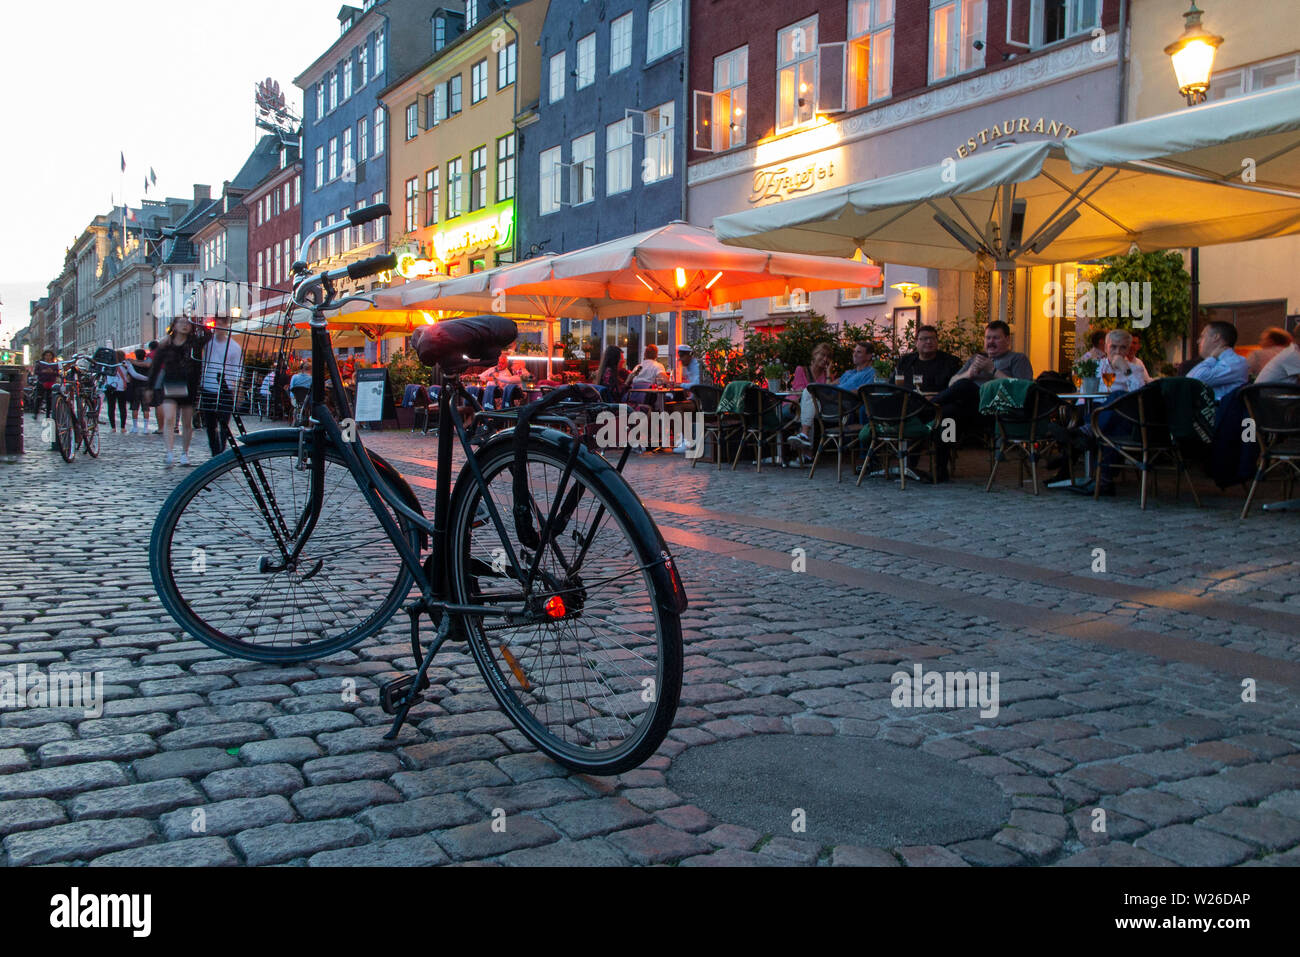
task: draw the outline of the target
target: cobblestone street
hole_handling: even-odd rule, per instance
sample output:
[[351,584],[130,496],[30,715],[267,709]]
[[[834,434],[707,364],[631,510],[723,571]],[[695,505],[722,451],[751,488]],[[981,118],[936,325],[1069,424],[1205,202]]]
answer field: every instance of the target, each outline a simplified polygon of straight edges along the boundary
[[[391,720],[377,705],[377,675],[412,665],[401,613],[378,636],[327,660],[282,667],[229,659],[182,634],[155,597],[148,567],[149,535],[161,502],[188,470],[164,467],[161,437],[103,434],[103,456],[67,464],[47,450],[28,418],[28,453],[0,470],[0,508],[7,546],[0,558],[0,669],[102,670],[107,702],[100,718],[67,707],[0,711],[0,832],[4,865],[524,864],[841,865],[1300,865],[1300,565],[1296,513],[1260,513],[1239,522],[1240,492],[1174,504],[1171,479],[1142,513],[1130,481],[1109,501],[1016,489],[1013,466],[984,494],[985,458],[968,451],[948,486],[835,483],[835,470],[722,469],[668,455],[632,457],[626,473],[674,550],[692,603],[684,618],[687,672],[675,727],[654,759],[614,779],[573,775],[538,754],[497,708],[470,657],[452,645],[434,662],[433,685],[396,744],[380,740]],[[891,800],[904,806],[947,777],[988,787],[988,819],[957,832],[891,818],[893,804],[824,799],[814,776],[820,747],[841,766],[867,744],[886,761],[912,758],[928,773],[899,779]],[[808,795],[772,792],[773,814],[741,811],[753,782],[701,785],[697,771],[741,738],[798,745]],[[999,709],[895,707],[892,674],[925,670],[997,673]],[[404,432],[366,433],[366,443],[402,471],[431,512],[434,441]],[[355,681],[358,701],[341,701],[343,680]],[[806,829],[791,829],[794,809],[807,809]],[[201,433],[193,444],[196,465],[208,459]],[[883,834],[877,844],[832,835]],[[505,811],[505,832],[491,827],[496,808]]]

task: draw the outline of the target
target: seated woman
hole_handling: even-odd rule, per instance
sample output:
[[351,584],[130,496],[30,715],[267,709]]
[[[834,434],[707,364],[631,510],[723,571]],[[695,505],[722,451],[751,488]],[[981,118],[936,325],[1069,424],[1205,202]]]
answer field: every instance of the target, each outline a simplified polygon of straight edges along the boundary
[[622,350],[616,346],[610,346],[606,349],[596,373],[594,383],[600,390],[606,401],[616,402],[624,399],[631,376]]

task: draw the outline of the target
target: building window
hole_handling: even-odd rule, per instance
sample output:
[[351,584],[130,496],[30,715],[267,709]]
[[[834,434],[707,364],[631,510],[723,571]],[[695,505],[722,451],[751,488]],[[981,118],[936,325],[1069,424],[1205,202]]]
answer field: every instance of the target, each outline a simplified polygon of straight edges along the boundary
[[283,210],[288,210],[292,204],[292,182],[284,182],[282,190],[282,197],[281,202]]
[[512,41],[497,53],[497,89],[499,90],[515,82],[517,67],[517,44]]
[[515,134],[513,133],[497,139],[497,174],[496,201],[500,202],[514,198],[516,190],[516,176],[515,167],[516,153]]
[[342,169],[346,172],[350,170],[354,165],[353,160],[352,141],[353,131],[350,125],[343,130],[342,139]]
[[868,257],[864,257],[860,250],[854,255],[854,261],[867,263],[881,267],[881,279],[877,286],[841,290],[839,300],[841,305],[856,305],[871,302],[882,301],[886,300],[885,268],[884,264]]
[[448,41],[448,21],[446,15],[436,15],[433,19],[433,52],[437,52],[444,48]]
[[339,174],[338,137],[332,137],[328,142],[328,180],[333,181]]
[[594,132],[575,138],[572,142],[571,191],[571,201],[573,205],[580,205],[594,200],[595,136]]
[[342,99],[345,101],[352,96],[353,88],[353,67],[351,57],[342,63],[339,68],[342,74],[343,82],[343,88]]
[[460,215],[463,211],[463,193],[464,189],[463,176],[463,160],[459,157],[448,162],[447,191],[447,218],[450,219]]
[[[347,252],[352,248],[353,232],[352,228],[347,228],[340,231],[340,240],[343,253]],[[351,207],[344,207],[341,213],[340,220],[346,220],[351,211]]]
[[412,233],[418,226],[418,179],[413,177],[405,181],[405,202],[404,213],[405,232]]
[[[373,241],[378,242],[383,242],[386,238],[386,227],[387,217],[380,217],[372,221],[374,228],[373,237]],[[371,199],[371,205],[379,204],[384,202],[384,190],[374,193]]]
[[376,32],[375,51],[375,60],[374,75],[379,78],[385,71],[385,31],[382,27]]
[[1031,4],[1030,31],[1034,46],[1039,47],[1088,32],[1100,25],[1100,0],[1035,0]]
[[384,150],[385,132],[385,118],[383,106],[375,109],[374,118],[374,144],[373,155],[377,157],[382,154]]
[[1286,85],[1300,81],[1300,55],[1293,54],[1286,57],[1228,71],[1215,71],[1206,100],[1213,101],[1222,100]]
[[358,121],[357,136],[357,158],[359,164],[367,159],[369,146],[369,125],[368,118],[364,117]]
[[488,86],[487,78],[488,72],[488,61],[484,59],[473,65],[471,69],[471,103],[477,103],[486,98]]
[[647,111],[645,115],[645,161],[643,171],[643,182],[649,183],[671,177],[673,173],[673,118],[674,104],[670,101]]
[[565,52],[561,51],[551,57],[549,61],[549,102],[553,104],[560,101],[564,97],[565,83]]
[[808,292],[800,290],[793,290],[789,293],[770,297],[770,312],[795,312],[808,309],[809,305]]
[[[984,50],[986,11],[986,0],[931,0],[930,51],[930,82],[937,82],[984,66]],[[981,49],[974,48],[977,40]]]
[[470,155],[471,165],[469,197],[469,207],[472,212],[485,208],[487,204],[487,151],[485,145],[472,150]]
[[558,211],[560,207],[560,184],[561,148],[558,146],[541,152],[540,157],[539,184],[539,213],[543,215]]
[[448,116],[454,116],[458,114],[462,111],[462,74],[456,74],[449,79],[448,84]]
[[418,103],[410,103],[406,109],[406,130],[405,137],[408,141],[416,137],[419,133],[418,114]]
[[817,85],[816,69],[817,63],[817,17],[813,16],[780,31],[778,35],[778,81],[777,132],[787,130],[814,120]]
[[[713,93],[709,103],[710,119],[713,131],[705,139],[714,151],[722,151],[743,145],[746,141],[748,47],[744,46],[715,58],[714,67]],[[697,93],[697,127],[700,122]]]
[[440,84],[433,90],[431,103],[432,115],[431,124],[436,126],[445,120],[447,117],[446,107],[447,103],[447,84]]
[[315,118],[318,123],[325,114],[325,82],[322,80],[316,84],[315,109]]
[[264,250],[258,252],[257,263],[257,284],[260,286],[266,285],[266,275],[264,269],[266,253],[268,251]]
[[610,25],[610,59],[609,72],[613,74],[629,67],[631,62],[633,19],[632,13],[628,13],[612,21]]
[[848,55],[849,109],[858,109],[872,102],[889,97],[892,91],[892,60],[894,0],[850,0]]
[[[329,258],[335,257],[336,252],[336,243],[337,233],[332,233],[326,237],[326,253]],[[336,216],[332,214],[326,218],[326,226],[333,226]]]
[[576,51],[576,75],[575,88],[580,89],[592,84],[595,78],[596,44],[596,37],[594,32],[578,40]]
[[282,272],[282,248],[278,242],[274,248],[272,275],[272,282],[276,284],[280,284]]
[[626,118],[606,126],[606,196],[628,191],[631,187],[632,169],[632,135],[630,118]]
[[680,47],[682,29],[681,0],[659,0],[649,8],[646,59],[650,62]]
[[339,99],[339,78],[338,71],[336,70],[329,73],[329,108],[332,113],[337,107]]
[[359,73],[358,82],[358,87],[363,87],[368,81],[368,52],[369,36],[366,41],[361,46],[358,53],[358,69]]
[[465,5],[465,27],[466,31],[473,29],[477,24],[479,19],[478,0],[466,0]]
[[300,205],[301,201],[301,189],[302,177],[300,174],[295,176],[293,181],[294,201],[294,205]]
[[426,171],[425,226],[432,225],[438,223],[440,196],[440,169],[435,167]]

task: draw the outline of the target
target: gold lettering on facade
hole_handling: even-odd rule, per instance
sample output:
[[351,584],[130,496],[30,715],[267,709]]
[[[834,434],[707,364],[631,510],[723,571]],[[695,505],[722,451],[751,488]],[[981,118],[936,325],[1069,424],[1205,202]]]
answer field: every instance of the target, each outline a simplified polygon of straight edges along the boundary
[[958,145],[955,152],[958,158],[965,158],[976,152],[979,147],[1017,133],[1028,133],[1045,134],[1051,137],[1064,139],[1076,134],[1077,130],[1058,120],[1048,120],[1044,117],[1033,119],[1026,115],[1001,122],[980,130]]
[[802,166],[796,167],[785,166],[773,167],[755,171],[749,203],[773,201],[781,201],[793,195],[813,188],[820,181],[832,180],[834,176],[834,162],[828,163],[813,161]]

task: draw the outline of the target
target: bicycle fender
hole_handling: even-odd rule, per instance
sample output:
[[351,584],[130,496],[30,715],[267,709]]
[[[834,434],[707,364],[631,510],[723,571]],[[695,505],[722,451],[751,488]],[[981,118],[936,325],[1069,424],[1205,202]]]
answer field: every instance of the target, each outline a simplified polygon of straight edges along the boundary
[[[371,450],[367,450],[371,460],[380,476],[392,487],[405,505],[418,514],[424,515],[421,504],[405,478],[384,458]],[[240,446],[256,446],[287,441],[297,443],[300,430],[293,428],[276,428],[250,432],[239,438]],[[428,534],[420,529],[420,548],[425,548],[428,544]]]

